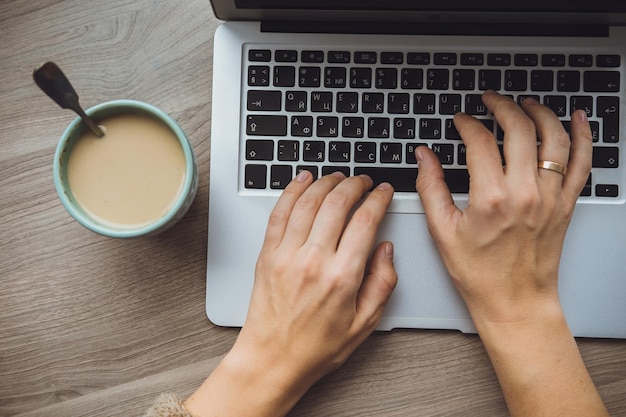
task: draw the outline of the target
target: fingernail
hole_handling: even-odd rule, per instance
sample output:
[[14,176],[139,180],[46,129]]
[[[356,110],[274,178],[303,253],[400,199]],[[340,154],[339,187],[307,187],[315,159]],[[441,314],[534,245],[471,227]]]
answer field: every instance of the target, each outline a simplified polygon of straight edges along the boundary
[[337,171],[330,174],[333,176],[340,179],[345,179],[346,177],[341,171]]
[[579,120],[584,123],[585,123],[589,120],[588,119],[586,111],[582,110],[579,113]]
[[392,243],[391,242],[387,242],[385,245],[385,255],[389,258],[393,258],[394,248]]
[[302,182],[306,181],[309,175],[309,172],[306,170],[302,170],[295,178],[296,181],[298,182]]
[[380,183],[376,188],[379,190],[383,190],[384,191],[392,189],[392,185],[387,182],[382,182],[384,183]]
[[535,98],[531,97],[527,97],[523,99],[522,102],[523,103],[528,104],[526,103],[535,104],[539,103]]

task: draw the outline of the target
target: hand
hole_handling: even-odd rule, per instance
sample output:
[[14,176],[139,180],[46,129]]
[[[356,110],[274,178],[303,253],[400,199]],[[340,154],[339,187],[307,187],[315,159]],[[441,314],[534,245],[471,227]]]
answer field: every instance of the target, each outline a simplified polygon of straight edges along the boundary
[[[397,275],[393,265],[393,248],[390,242],[383,242],[375,249],[368,268],[368,259],[374,245],[378,227],[392,199],[393,189],[387,182],[379,185],[358,205],[364,195],[372,186],[372,180],[365,176],[347,178],[339,173],[323,177],[311,185],[312,175],[305,171],[286,187],[270,217],[263,246],[256,267],[255,282],[247,319],[233,348],[201,389],[188,400],[186,405],[190,411],[199,415],[242,416],[283,416],[314,382],[342,364],[376,327],[397,281]],[[215,414],[201,414],[203,402]]]
[[[467,163],[470,176],[469,206],[462,212],[455,206],[444,180],[440,164],[429,150],[419,147],[416,155],[420,163],[416,187],[424,203],[430,230],[453,280],[474,318],[501,322],[522,320],[532,304],[550,299],[558,303],[557,282],[559,262],[565,234],[577,200],[591,170],[592,139],[585,112],[574,112],[571,122],[572,140],[552,111],[532,99],[524,100],[521,108],[508,98],[489,91],[484,94],[483,101],[504,131],[504,157],[507,165],[502,168],[501,157],[494,136],[476,119],[465,114],[456,114],[454,122],[467,148]],[[538,160],[553,161],[568,167],[566,175],[536,167]],[[541,140],[541,146],[536,145],[537,134]]]

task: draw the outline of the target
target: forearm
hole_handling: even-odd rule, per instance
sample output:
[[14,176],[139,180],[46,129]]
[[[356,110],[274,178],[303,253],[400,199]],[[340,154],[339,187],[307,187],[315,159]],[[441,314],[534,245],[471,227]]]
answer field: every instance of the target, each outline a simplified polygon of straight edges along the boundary
[[544,416],[609,416],[606,409],[588,373],[581,357],[575,340],[570,331],[557,299],[554,303],[541,303],[528,318],[515,323],[496,323],[478,318],[475,321],[482,340],[487,350],[501,385],[511,416],[515,417]]

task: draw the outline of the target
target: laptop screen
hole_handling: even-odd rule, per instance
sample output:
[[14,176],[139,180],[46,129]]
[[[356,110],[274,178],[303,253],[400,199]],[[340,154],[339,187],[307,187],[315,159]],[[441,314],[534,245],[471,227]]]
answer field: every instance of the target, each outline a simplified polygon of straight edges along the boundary
[[603,23],[626,24],[626,2],[607,0],[582,1],[578,0],[538,0],[508,1],[496,0],[441,0],[436,2],[420,0],[234,0],[211,0],[215,14],[219,19],[228,20],[293,20],[400,21],[442,21],[447,22],[462,21],[517,22],[524,23],[545,22],[592,24]]

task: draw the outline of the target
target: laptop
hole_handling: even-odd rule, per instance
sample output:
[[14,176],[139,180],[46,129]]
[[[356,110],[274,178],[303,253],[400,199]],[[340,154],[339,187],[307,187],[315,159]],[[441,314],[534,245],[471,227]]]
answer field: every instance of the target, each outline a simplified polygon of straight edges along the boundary
[[413,151],[416,146],[430,146],[439,156],[458,207],[467,206],[468,178],[464,146],[451,120],[456,111],[465,111],[482,120],[501,144],[502,133],[479,99],[482,92],[490,87],[519,101],[530,95],[552,108],[568,129],[570,113],[580,108],[587,110],[594,134],[593,171],[579,199],[566,239],[560,270],[559,291],[566,317],[575,337],[626,338],[626,186],[625,133],[626,4],[607,0],[498,2],[491,0],[425,2],[402,0],[210,0],[220,24],[214,36],[213,90],[206,290],[206,315],[216,326],[243,326],[253,285],[255,265],[263,240],[268,217],[283,188],[303,168],[318,177],[339,169],[348,175],[369,174],[375,182],[390,181],[397,190],[377,239],[393,241],[399,281],[377,330],[400,328],[447,329],[476,333],[466,307],[454,288],[427,229],[423,207],[413,187],[417,171]]

